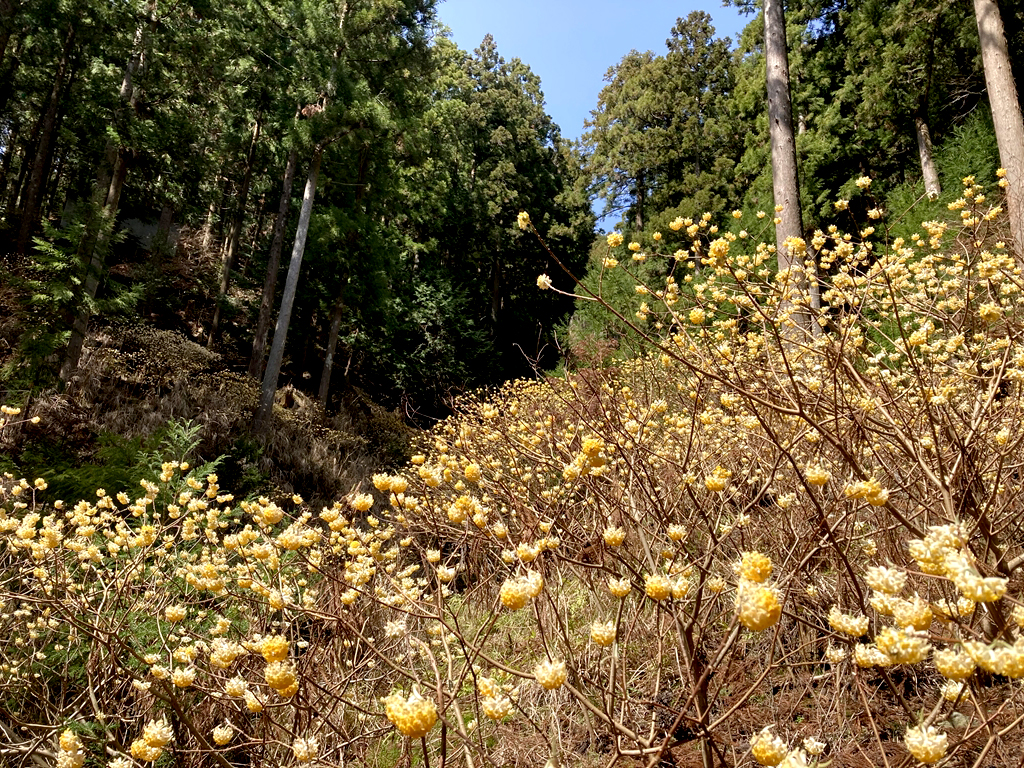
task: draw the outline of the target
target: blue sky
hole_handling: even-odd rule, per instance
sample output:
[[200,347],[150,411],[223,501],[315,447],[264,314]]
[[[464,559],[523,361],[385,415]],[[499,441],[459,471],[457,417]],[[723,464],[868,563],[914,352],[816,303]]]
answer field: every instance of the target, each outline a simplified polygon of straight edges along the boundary
[[665,42],[677,18],[686,16],[693,10],[704,10],[710,14],[718,37],[729,36],[735,41],[750,18],[740,16],[734,8],[723,8],[720,0],[694,2],[659,0],[518,0],[512,2],[493,0],[443,0],[438,7],[439,20],[451,28],[454,41],[462,50],[473,51],[488,32],[493,35],[500,55],[507,60],[519,57],[541,78],[547,110],[560,127],[564,137],[575,138],[583,132],[583,122],[595,107],[606,71],[631,50],[665,52]]

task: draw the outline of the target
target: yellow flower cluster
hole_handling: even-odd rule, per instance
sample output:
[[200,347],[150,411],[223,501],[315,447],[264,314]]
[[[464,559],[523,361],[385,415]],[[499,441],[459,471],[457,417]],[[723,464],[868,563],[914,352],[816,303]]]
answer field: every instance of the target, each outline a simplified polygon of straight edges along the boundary
[[163,753],[163,748],[173,740],[173,732],[167,720],[154,721],[150,720],[145,726],[141,737],[132,742],[130,749],[132,757],[144,762],[155,762]]
[[919,631],[925,631],[930,628],[933,618],[933,612],[929,603],[915,594],[911,600],[904,600],[897,598],[891,598],[891,613],[897,625],[905,629],[913,629]]
[[763,583],[771,577],[773,569],[772,562],[768,556],[756,551],[741,553],[741,559],[734,567],[741,578],[750,582]]
[[61,734],[59,741],[59,748],[56,761],[57,768],[82,768],[85,762],[85,754],[83,745],[80,739],[76,733],[70,729],[66,729]]
[[1005,676],[1011,679],[1017,679],[1024,678],[1024,638],[1019,638],[1011,645],[999,642],[989,645],[973,640],[965,640],[962,644],[965,652],[977,666],[991,673]]
[[659,601],[665,600],[672,597],[672,581],[666,576],[662,574],[650,574],[645,577],[645,592],[652,600]]
[[732,477],[732,472],[719,464],[712,473],[705,478],[705,484],[708,490],[714,492],[719,492],[724,491],[728,484],[729,479]]
[[284,698],[289,698],[297,693],[299,685],[294,666],[290,662],[276,661],[266,665],[264,672],[264,677],[268,686]]
[[919,633],[911,629],[903,629],[885,628],[876,636],[875,645],[887,658],[889,664],[916,664],[926,659],[931,649],[926,633]]
[[289,653],[289,641],[284,635],[269,635],[260,639],[259,644],[259,651],[267,663],[281,662],[287,660]]
[[976,667],[975,661],[969,654],[951,649],[941,649],[934,652],[933,659],[937,669],[944,677],[954,681],[964,681],[973,674]]
[[615,622],[611,621],[603,622],[598,620],[591,625],[590,634],[590,640],[597,645],[603,647],[610,647],[615,641],[617,632]]
[[542,575],[537,571],[529,571],[527,573],[505,581],[498,592],[502,605],[510,610],[518,610],[522,608],[532,599],[538,597],[543,589],[544,583]]
[[398,693],[394,693],[384,699],[385,713],[389,721],[404,735],[413,739],[422,738],[433,728],[437,721],[438,715],[435,702],[431,699],[424,697],[415,686],[413,692],[407,699]]
[[319,745],[318,740],[313,736],[308,738],[298,738],[293,741],[292,746],[292,752],[296,760],[300,762],[309,762],[316,758],[319,751]]
[[567,678],[567,669],[564,661],[545,660],[537,665],[534,669],[534,677],[541,686],[547,690],[554,690],[562,686]]
[[611,594],[618,598],[625,598],[631,591],[632,587],[629,577],[618,578],[614,577],[609,577],[608,582],[608,589]]
[[740,623],[749,630],[756,631],[762,631],[775,625],[781,617],[782,608],[776,588],[752,582],[741,581],[738,587],[736,597],[736,607]]
[[830,626],[837,631],[855,637],[860,637],[866,634],[870,625],[870,620],[865,616],[855,616],[843,613],[838,606],[832,606],[828,615],[828,621]]
[[246,653],[246,649],[240,644],[234,641],[221,637],[215,637],[210,646],[210,665],[218,669],[227,669],[240,656]]
[[904,738],[904,742],[908,749],[915,758],[923,763],[930,764],[936,763],[946,756],[948,745],[948,736],[933,726],[928,725],[924,726],[916,726],[908,728]]
[[164,612],[166,620],[173,623],[181,621],[186,617],[187,613],[185,606],[175,605],[165,607],[165,612]]
[[616,526],[608,526],[603,532],[602,536],[606,545],[610,547],[618,547],[622,545],[626,537],[626,532],[624,528]]
[[507,717],[512,713],[514,708],[511,700],[506,695],[500,695],[486,696],[480,699],[480,705],[481,709],[488,718],[492,720],[498,721]]
[[871,589],[891,595],[897,595],[903,588],[907,579],[907,572],[883,566],[869,566],[865,572],[865,581]]
[[601,438],[589,437],[582,441],[581,449],[572,462],[564,467],[562,474],[566,480],[571,481],[591,475],[599,475],[603,473],[608,462],[607,452],[608,448]]
[[779,765],[788,754],[788,747],[786,742],[772,732],[772,726],[766,726],[751,739],[750,747],[752,756],[760,765],[773,767]]
[[873,477],[866,481],[860,481],[847,485],[844,489],[845,496],[850,499],[865,499],[873,506],[884,506],[888,501],[890,492],[882,486],[876,478]]
[[819,465],[815,465],[807,468],[804,473],[805,478],[809,485],[820,487],[826,485],[831,479],[831,473],[826,469]]
[[229,722],[225,721],[224,723],[214,727],[211,734],[215,744],[219,746],[225,746],[233,739],[234,733],[234,729]]
[[972,559],[967,553],[960,551],[949,551],[944,560],[945,572],[963,596],[968,599],[975,602],[994,602],[1005,596],[1008,586],[1008,579],[1001,577],[982,577],[972,563]]

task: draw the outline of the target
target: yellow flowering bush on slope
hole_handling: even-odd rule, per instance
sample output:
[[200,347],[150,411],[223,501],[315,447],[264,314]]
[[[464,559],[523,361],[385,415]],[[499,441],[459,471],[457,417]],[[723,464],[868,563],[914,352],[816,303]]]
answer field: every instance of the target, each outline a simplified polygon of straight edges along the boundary
[[[1023,361],[1020,267],[999,240],[1000,215],[970,178],[956,207],[960,226],[928,221],[912,242],[883,242],[870,227],[848,235],[833,229],[788,247],[808,260],[787,275],[773,270],[773,247],[716,231],[710,217],[678,222],[676,242],[665,246],[663,284],[636,284],[643,309],[631,322],[654,350],[645,357],[556,379],[511,383],[487,400],[463,398],[452,417],[423,437],[420,453],[400,473],[380,474],[333,506],[313,513],[299,499],[240,501],[174,462],[135,499],[106,497],[58,507],[45,498],[45,483],[4,479],[0,492],[3,569],[0,579],[0,691],[31,706],[39,731],[14,747],[27,752],[47,738],[75,760],[84,749],[101,761],[150,761],[173,749],[180,759],[230,764],[232,750],[245,750],[270,764],[355,761],[383,743],[476,764],[584,764],[576,746],[592,735],[608,759],[631,758],[655,766],[670,751],[690,751],[705,765],[808,765],[858,754],[891,755],[887,735],[897,733],[905,765],[950,759],[981,766],[992,755],[1020,753],[1024,668],[1020,457]],[[604,269],[629,269],[620,238],[609,238]],[[47,668],[65,664],[70,693],[56,696]],[[822,310],[805,288],[818,272],[823,276]],[[89,727],[78,743],[61,736],[70,720]]]

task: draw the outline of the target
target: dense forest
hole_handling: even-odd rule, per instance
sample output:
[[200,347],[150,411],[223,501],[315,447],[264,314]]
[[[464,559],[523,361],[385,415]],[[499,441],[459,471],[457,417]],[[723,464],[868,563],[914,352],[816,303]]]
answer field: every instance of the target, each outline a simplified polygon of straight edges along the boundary
[[720,38],[703,10],[676,20],[661,51],[632,51],[611,67],[580,141],[566,141],[547,113],[541,82],[525,61],[503,58],[490,35],[470,54],[454,45],[433,0],[106,0],[0,0],[0,768],[338,766],[576,766],[1020,768],[1024,742],[1024,128],[1016,86],[1024,72],[1024,3],[1008,0],[726,0],[750,18],[739,40]]
[[[665,51],[632,52],[612,66],[581,143],[565,142],[545,112],[541,84],[525,62],[504,60],[489,37],[470,55],[451,44],[431,2],[156,3],[26,2],[4,2],[0,38],[0,235],[4,244],[3,381],[11,391],[65,386],[77,375],[84,351],[125,342],[135,329],[158,329],[217,354],[222,369],[262,379],[279,315],[287,335],[272,361],[273,389],[289,384],[335,412],[355,388],[421,427],[444,414],[454,394],[552,368],[581,349],[622,341],[613,318],[584,311],[573,321],[571,300],[534,290],[535,275],[548,272],[562,289],[587,273],[596,209],[630,240],[646,245],[675,218],[772,207],[762,16],[752,2],[734,2],[753,18],[738,42],[717,37],[709,14],[695,11],[668,31]],[[891,211],[926,193],[936,199],[964,174],[990,174],[998,164],[974,11],[968,2],[791,2],[785,13],[803,228],[807,233],[835,221],[834,198],[854,198],[852,213],[861,215],[876,204],[852,193],[854,180],[867,174]],[[1023,11],[1014,3],[1002,2],[1011,62],[1020,67]],[[520,210],[528,210],[562,265],[514,225]],[[302,266],[282,314],[288,255]]]

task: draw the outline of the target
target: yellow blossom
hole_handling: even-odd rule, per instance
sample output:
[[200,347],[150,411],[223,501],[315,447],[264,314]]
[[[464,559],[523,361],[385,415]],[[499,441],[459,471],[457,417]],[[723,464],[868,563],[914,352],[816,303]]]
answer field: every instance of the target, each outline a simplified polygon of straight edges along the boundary
[[384,699],[385,711],[387,717],[403,735],[413,739],[423,738],[437,723],[438,715],[434,701],[421,695],[418,689],[414,687],[413,692],[407,699],[396,692]]
[[941,732],[932,725],[916,726],[908,728],[904,738],[904,742],[907,748],[916,759],[927,764],[935,763],[945,757],[948,745],[948,739],[946,734]]

